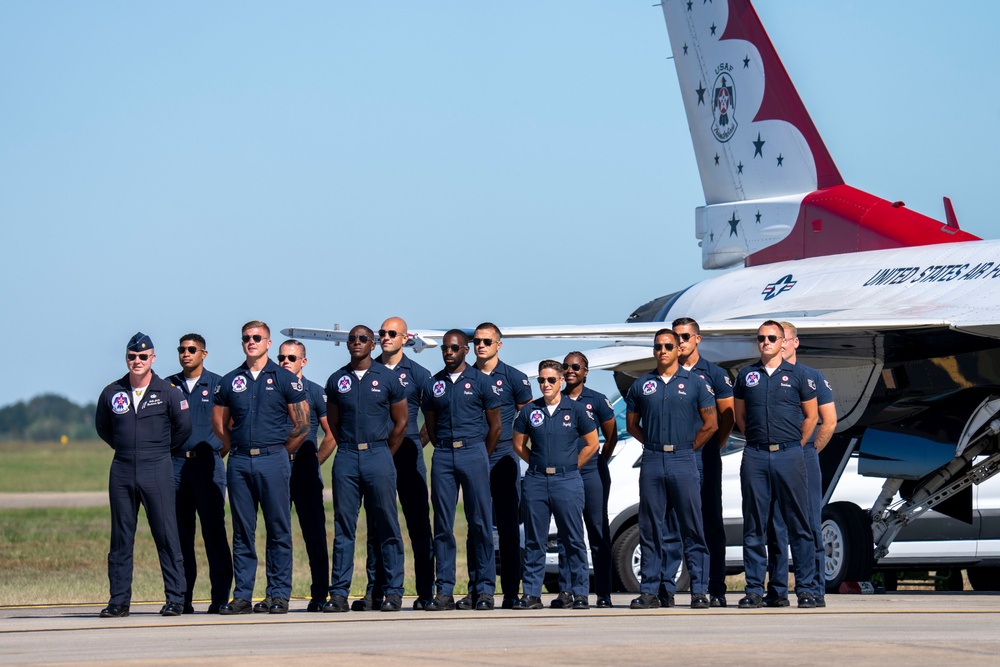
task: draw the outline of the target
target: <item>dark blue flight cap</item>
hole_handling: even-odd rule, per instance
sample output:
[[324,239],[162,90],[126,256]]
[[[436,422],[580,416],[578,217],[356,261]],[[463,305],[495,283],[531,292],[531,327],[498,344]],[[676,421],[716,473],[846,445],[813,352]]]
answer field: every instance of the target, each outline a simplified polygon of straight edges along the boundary
[[143,352],[154,348],[153,343],[149,336],[141,332],[137,332],[129,341],[126,350],[132,352]]

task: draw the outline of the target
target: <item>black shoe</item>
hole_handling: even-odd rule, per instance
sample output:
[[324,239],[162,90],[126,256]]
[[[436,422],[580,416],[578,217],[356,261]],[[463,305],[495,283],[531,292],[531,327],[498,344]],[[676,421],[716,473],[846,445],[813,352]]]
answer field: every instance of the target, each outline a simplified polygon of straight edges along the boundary
[[738,603],[738,608],[743,609],[751,609],[763,607],[763,599],[761,595],[748,592]]
[[660,604],[659,606],[663,608],[670,608],[675,606],[675,597],[673,593],[666,592],[660,594],[657,596]]
[[207,612],[209,614],[220,614],[220,610],[222,606],[227,603],[214,603],[214,602],[209,605]]
[[456,610],[456,604],[452,595],[446,595],[438,594],[428,603],[424,606],[426,611],[439,611]]
[[630,609],[655,609],[661,607],[661,601],[658,596],[648,593],[641,593],[640,596],[632,600],[630,604]]
[[808,593],[798,594],[798,602],[797,607],[801,609],[808,609],[815,608],[817,605],[814,597]]
[[235,598],[228,603],[220,605],[219,610],[219,615],[231,615],[248,614],[253,613],[251,601]]
[[282,598],[273,598],[268,611],[271,614],[286,614],[289,610],[289,600]]
[[690,606],[691,609],[708,609],[710,605],[708,598],[704,595],[692,595]]
[[129,605],[108,604],[100,613],[100,618],[114,618],[127,617],[129,614]]
[[263,600],[253,605],[253,613],[269,613],[270,607],[272,603],[272,600],[270,596],[266,596]]
[[494,596],[489,594],[479,594],[474,610],[481,611],[490,611],[494,610],[495,606]]
[[419,598],[414,601],[413,606],[413,610],[425,610],[427,605],[432,601],[430,599]]
[[610,596],[597,596],[596,607],[598,608],[612,608],[613,606]]
[[771,608],[780,608],[789,607],[790,603],[787,597],[771,596],[770,595],[763,598],[763,606]]
[[311,600],[308,604],[306,608],[307,612],[322,612],[325,605],[325,600]]
[[192,605],[188,604],[187,604],[183,606],[183,614],[193,614],[196,612],[195,611]]
[[571,605],[571,609],[576,610],[582,610],[590,608],[588,597],[584,595],[575,595],[573,601]]
[[826,606],[825,599],[825,595],[820,595],[818,596],[814,596],[815,606],[818,608],[825,608]]
[[335,613],[348,612],[350,609],[346,597],[342,595],[331,595],[329,600],[324,604],[322,609],[324,613]]
[[356,600],[351,603],[351,610],[359,612],[370,611],[380,609],[383,601],[382,599],[376,599],[366,594],[364,597]]
[[473,602],[473,598],[472,594],[468,594],[457,601],[455,605],[458,610],[464,610],[466,611],[475,609],[476,603]]
[[525,594],[520,599],[514,609],[525,610],[532,610],[543,609],[544,605],[539,597]]
[[505,596],[502,601],[502,609],[512,609],[516,607],[518,603],[518,598],[513,598],[507,597]]
[[380,611],[385,612],[396,612],[400,611],[402,603],[401,596],[397,594],[388,594],[380,606]]
[[550,603],[550,608],[557,609],[566,609],[570,608],[573,602],[573,595],[566,591],[562,591]]
[[159,612],[161,616],[182,616],[184,609],[182,603],[169,603],[169,602],[162,606]]
[[714,595],[710,596],[710,607],[716,607],[727,608],[727,601],[724,594],[722,595]]

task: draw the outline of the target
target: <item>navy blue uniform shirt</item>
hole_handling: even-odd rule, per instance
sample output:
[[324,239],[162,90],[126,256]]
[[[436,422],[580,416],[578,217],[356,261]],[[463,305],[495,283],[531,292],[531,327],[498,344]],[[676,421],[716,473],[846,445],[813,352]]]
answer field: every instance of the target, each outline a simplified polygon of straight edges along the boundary
[[637,379],[628,390],[626,398],[627,412],[639,414],[645,445],[692,445],[697,432],[704,423],[698,410],[715,406],[715,397],[706,382],[697,374],[679,367],[668,383],[664,383],[662,377],[653,371]]
[[[322,386],[314,382],[303,377],[302,379],[310,410],[310,430],[303,444],[311,443],[314,448],[318,450],[318,441],[319,419],[327,416],[326,396]],[[289,429],[291,429],[291,423],[289,423]]]
[[203,369],[201,376],[196,382],[193,388],[189,392],[183,372],[169,376],[168,380],[182,392],[188,403],[191,416],[192,430],[191,435],[178,451],[189,451],[201,444],[208,444],[214,451],[221,451],[222,443],[214,433],[212,425],[213,396],[221,378],[218,374]]
[[733,397],[733,381],[727,372],[717,365],[707,360],[703,357],[699,355],[699,361],[688,371],[696,373],[713,389],[716,400],[731,398]]
[[[832,387],[829,382],[822,373],[818,370],[803,364],[795,364],[799,369],[806,373],[808,380],[811,380],[816,389],[817,407],[829,404],[834,403],[834,397]],[[807,444],[815,444],[818,427],[814,431]]]
[[499,361],[491,374],[483,373],[487,378],[494,391],[500,399],[501,434],[499,440],[504,442],[512,439],[512,425],[517,413],[517,405],[529,402],[532,398],[532,389],[527,375],[513,367]]
[[95,418],[95,425],[98,435],[115,450],[114,459],[127,462],[143,462],[165,458],[169,460],[171,450],[180,447],[192,434],[189,404],[180,391],[169,382],[153,374],[136,410],[133,404],[133,396],[128,373],[125,376],[105,387],[97,403]]
[[[405,436],[415,442],[419,443],[418,413],[424,389],[431,376],[430,372],[422,366],[411,359],[404,354],[400,362],[392,369],[397,375],[404,390],[408,403],[408,424]],[[390,429],[393,427],[390,419]]]
[[[609,399],[601,393],[584,386],[583,390],[579,396],[575,401],[585,409],[588,417],[594,421],[597,428],[606,421],[615,419],[613,408]],[[582,438],[578,441],[578,448],[581,450],[586,446]],[[569,398],[568,394],[564,393],[564,395]]]
[[327,402],[338,409],[338,419],[336,435],[338,442],[352,444],[378,442],[387,442],[390,431],[390,406],[406,399],[405,393],[396,373],[374,360],[360,381],[349,364],[331,374],[326,384]]
[[427,383],[423,392],[422,407],[425,412],[433,412],[435,417],[436,434],[438,443],[449,441],[462,441],[483,442],[488,431],[488,426],[484,410],[501,407],[500,395],[493,391],[494,383],[490,381],[490,377],[481,373],[473,366],[467,364],[456,382],[452,382],[446,369],[439,371]]
[[816,388],[810,386],[808,376],[795,365],[783,360],[780,366],[769,375],[760,361],[741,369],[738,375],[733,397],[745,401],[746,441],[755,444],[768,444],[801,441],[802,433],[801,428],[804,417],[800,404],[816,397]]
[[303,384],[297,376],[269,359],[255,381],[246,362],[221,378],[213,404],[229,408],[232,425],[231,445],[235,448],[278,445],[286,444],[291,431],[288,414],[288,406],[307,400]]
[[559,404],[554,413],[550,415],[543,397],[522,406],[511,428],[515,432],[527,435],[531,441],[529,464],[533,466],[550,467],[576,467],[583,437],[596,429],[596,424],[583,405],[563,395]]

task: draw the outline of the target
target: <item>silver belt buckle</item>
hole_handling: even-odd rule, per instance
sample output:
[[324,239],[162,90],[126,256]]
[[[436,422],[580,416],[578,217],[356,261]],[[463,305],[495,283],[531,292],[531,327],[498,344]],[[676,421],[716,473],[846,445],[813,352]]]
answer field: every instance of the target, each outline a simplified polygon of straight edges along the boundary
[[780,450],[780,445],[776,444],[770,444],[768,447],[768,451],[771,452],[776,452]]
[[452,444],[452,448],[456,449],[464,447],[463,446],[463,441],[453,441]]
[[195,458],[196,456],[195,452],[191,451],[187,451],[184,455],[184,458],[188,459]]
[[260,454],[261,452],[259,448],[251,448],[249,451],[249,455],[252,456],[256,456]]
[[360,451],[368,450],[370,444],[366,443],[358,443],[357,448]]
[[545,469],[545,473],[549,475],[552,475],[556,473],[556,468],[554,467],[546,467]]
[[674,451],[674,446],[672,445],[664,445],[663,448],[663,452],[665,452],[670,453]]

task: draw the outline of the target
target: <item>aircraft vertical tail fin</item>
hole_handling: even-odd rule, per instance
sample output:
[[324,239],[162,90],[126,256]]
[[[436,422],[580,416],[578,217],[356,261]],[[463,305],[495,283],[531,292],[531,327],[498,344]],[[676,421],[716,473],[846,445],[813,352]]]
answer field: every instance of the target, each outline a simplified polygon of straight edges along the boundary
[[834,253],[976,239],[962,231],[844,185],[844,181],[749,0],[663,0],[662,6],[707,204],[696,211],[696,234],[702,242],[704,268],[722,268],[743,263],[750,265]]

